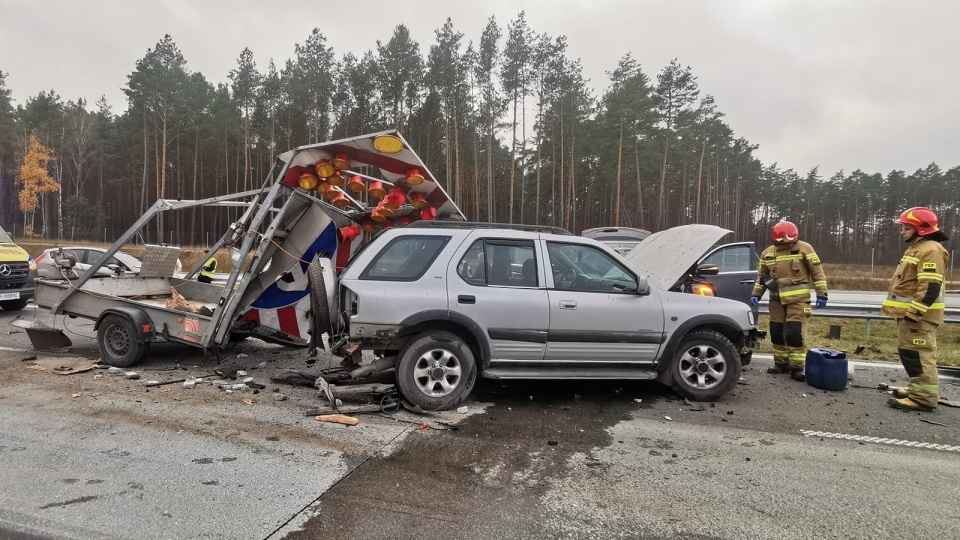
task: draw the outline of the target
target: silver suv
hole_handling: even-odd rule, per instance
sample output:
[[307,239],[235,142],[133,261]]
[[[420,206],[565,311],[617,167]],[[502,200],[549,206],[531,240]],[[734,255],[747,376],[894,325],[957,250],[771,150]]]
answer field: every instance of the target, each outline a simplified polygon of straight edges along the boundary
[[[372,367],[357,367],[355,374],[395,367],[399,391],[412,404],[431,410],[454,408],[469,396],[478,374],[491,379],[654,379],[670,385],[685,397],[696,400],[716,400],[730,390],[741,376],[741,357],[747,357],[758,336],[754,315],[745,304],[726,299],[668,292],[690,264],[683,264],[675,258],[701,257],[704,252],[652,253],[646,259],[655,266],[669,265],[682,271],[641,272],[637,264],[645,258],[637,253],[630,262],[602,243],[552,228],[434,221],[384,231],[354,257],[340,276],[337,295],[341,320],[336,322],[344,336],[333,350],[360,365],[361,349],[373,350],[379,357]],[[677,227],[679,237],[701,237],[700,231]]]

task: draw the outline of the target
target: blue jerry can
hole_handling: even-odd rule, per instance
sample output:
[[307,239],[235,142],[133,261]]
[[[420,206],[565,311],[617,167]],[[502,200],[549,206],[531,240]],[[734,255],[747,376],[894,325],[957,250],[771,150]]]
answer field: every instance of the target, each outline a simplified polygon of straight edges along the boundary
[[837,391],[845,389],[848,376],[848,361],[845,352],[820,348],[808,349],[806,357],[805,370],[806,380],[809,385],[825,390]]

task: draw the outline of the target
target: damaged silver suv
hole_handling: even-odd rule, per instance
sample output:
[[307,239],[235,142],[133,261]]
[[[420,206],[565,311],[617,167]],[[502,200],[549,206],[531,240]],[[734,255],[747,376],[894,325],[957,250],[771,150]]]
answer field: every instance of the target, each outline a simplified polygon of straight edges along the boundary
[[[671,292],[688,269],[727,230],[707,225],[690,225],[664,231],[662,241],[650,245],[651,253],[635,254],[629,262],[604,244],[556,228],[435,221],[384,231],[354,257],[339,277],[337,297],[339,320],[333,322],[343,336],[333,350],[355,364],[354,377],[393,368],[402,397],[428,411],[454,408],[468,397],[478,375],[493,379],[654,379],[669,385],[687,398],[704,401],[719,399],[741,378],[741,358],[746,360],[759,335],[753,313],[743,302]],[[375,351],[377,360],[360,367],[361,350]]]

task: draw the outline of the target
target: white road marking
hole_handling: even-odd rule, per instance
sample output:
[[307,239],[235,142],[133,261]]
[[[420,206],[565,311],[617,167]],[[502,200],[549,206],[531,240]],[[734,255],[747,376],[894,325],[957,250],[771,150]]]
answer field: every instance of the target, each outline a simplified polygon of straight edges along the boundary
[[845,434],[828,432],[809,430],[799,430],[805,437],[818,437],[838,439],[889,445],[949,451],[952,452],[960,452],[960,446],[955,446],[914,441],[868,436]]

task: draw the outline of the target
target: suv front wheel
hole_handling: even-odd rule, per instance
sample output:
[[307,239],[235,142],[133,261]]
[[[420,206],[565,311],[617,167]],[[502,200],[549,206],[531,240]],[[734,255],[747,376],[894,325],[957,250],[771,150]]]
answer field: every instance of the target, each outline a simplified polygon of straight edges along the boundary
[[713,330],[699,330],[690,333],[682,338],[672,360],[670,367],[673,388],[680,394],[695,401],[712,401],[726,394],[739,380],[741,373],[740,357],[734,345],[727,337]]
[[423,332],[412,339],[401,352],[396,375],[399,388],[403,396],[413,405],[418,406],[427,411],[452,409],[464,401],[469,395],[474,385],[476,377],[476,363],[473,353],[464,341],[454,334],[443,331]]

